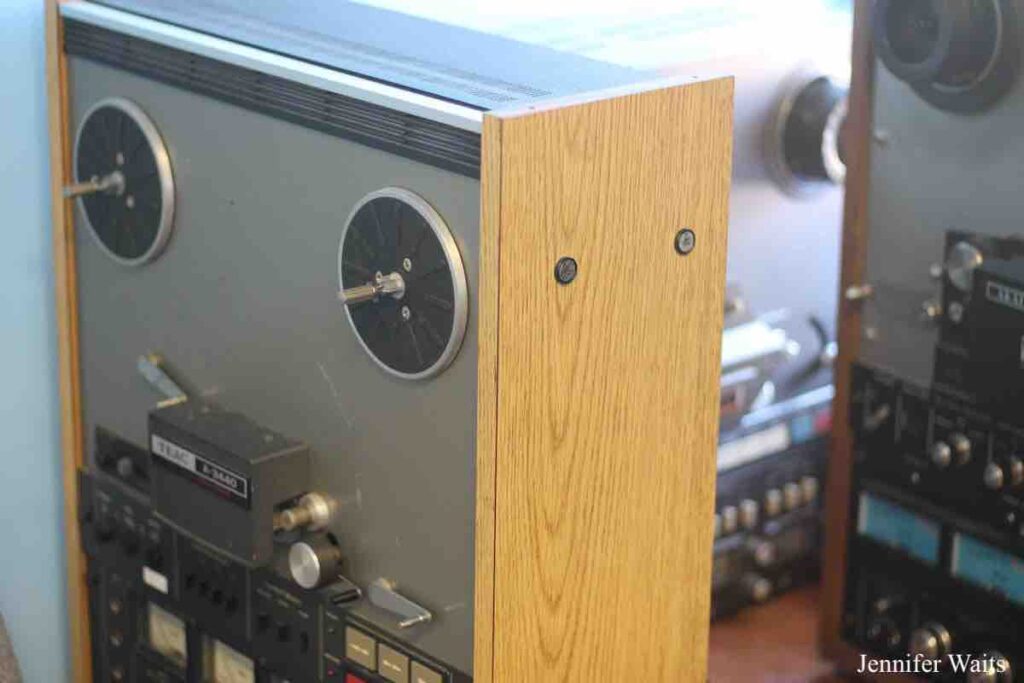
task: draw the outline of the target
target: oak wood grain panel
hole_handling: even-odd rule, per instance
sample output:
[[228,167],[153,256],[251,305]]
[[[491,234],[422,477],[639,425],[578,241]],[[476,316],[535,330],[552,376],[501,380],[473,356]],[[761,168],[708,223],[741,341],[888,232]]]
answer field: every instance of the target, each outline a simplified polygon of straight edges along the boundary
[[498,314],[501,186],[501,142],[502,120],[488,115],[484,119],[482,137],[481,192],[481,221],[477,324],[478,328],[478,356],[476,486],[476,507],[474,615],[474,683],[491,683],[493,674],[495,464],[497,429]]
[[833,406],[834,421],[826,495],[826,528],[823,564],[823,601],[821,613],[820,636],[823,652],[843,665],[851,664],[852,648],[842,642],[841,635],[852,467],[852,437],[848,418],[851,387],[851,365],[859,354],[861,322],[861,302],[847,300],[843,293],[850,287],[862,283],[865,271],[871,128],[873,57],[870,35],[872,0],[859,0],[855,2],[851,84],[844,136],[847,166],[841,256],[841,270],[837,326],[839,351],[834,373],[836,391]]
[[71,675],[76,683],[88,683],[92,678],[86,562],[80,541],[78,521],[78,471],[83,462],[83,446],[80,404],[76,271],[72,202],[63,198],[63,186],[70,177],[71,139],[68,116],[67,71],[62,45],[58,0],[45,0],[46,68],[50,146],[52,239],[58,340],[58,364],[66,562],[66,601],[68,613]]
[[[493,681],[704,681],[706,673],[721,334],[731,146],[732,80],[713,80],[502,116],[500,139],[499,256],[493,584]],[[580,266],[573,284],[557,285],[552,270],[561,256],[573,256]],[[684,226],[697,231],[697,249],[687,257],[673,249],[675,233]]]

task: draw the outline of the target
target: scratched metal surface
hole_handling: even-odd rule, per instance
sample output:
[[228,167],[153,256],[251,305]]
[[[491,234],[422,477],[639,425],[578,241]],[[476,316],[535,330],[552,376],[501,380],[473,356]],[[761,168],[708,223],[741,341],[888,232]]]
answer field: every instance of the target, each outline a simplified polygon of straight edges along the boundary
[[[88,105],[105,96],[129,97],[150,114],[162,132],[171,153],[178,192],[174,235],[161,259],[140,269],[122,268],[100,252],[80,219],[77,223],[83,404],[87,435],[100,424],[144,446],[147,411],[159,398],[135,370],[135,358],[148,350],[163,353],[185,385],[280,432],[309,442],[315,454],[314,485],[344,502],[334,530],[347,557],[349,575],[362,584],[381,576],[397,581],[402,590],[434,611],[436,622],[402,634],[435,656],[471,671],[476,351],[475,315],[478,241],[479,187],[476,181],[74,58],[70,69],[74,126]],[[447,221],[460,246],[470,284],[470,321],[462,350],[448,371],[430,381],[411,383],[387,377],[361,349],[337,301],[336,253],[343,223],[355,202],[369,191],[388,185],[404,186],[426,197]],[[370,615],[384,628],[393,626],[393,616]]]

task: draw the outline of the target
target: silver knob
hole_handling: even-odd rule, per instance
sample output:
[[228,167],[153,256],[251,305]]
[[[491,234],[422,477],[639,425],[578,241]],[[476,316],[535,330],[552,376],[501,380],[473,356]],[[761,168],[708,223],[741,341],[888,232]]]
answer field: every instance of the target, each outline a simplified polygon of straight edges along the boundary
[[965,241],[960,241],[950,249],[945,262],[945,270],[951,284],[962,292],[970,292],[973,285],[973,275],[975,271],[983,262],[983,255],[977,248]]
[[403,277],[397,271],[386,275],[379,272],[374,275],[374,280],[365,284],[345,289],[339,292],[338,296],[342,303],[349,306],[378,299],[382,295],[390,296],[396,299],[401,299],[405,292],[405,283]]
[[790,482],[784,485],[783,491],[784,505],[787,511],[793,510],[800,506],[802,502],[802,491],[798,483]]
[[319,538],[295,542],[289,550],[289,569],[293,579],[302,588],[313,589],[329,583],[335,579],[340,571],[341,553],[339,548],[325,538]]
[[952,449],[949,445],[942,441],[936,441],[932,446],[930,450],[930,457],[933,463],[941,469],[945,469],[952,463],[953,453]]
[[279,512],[274,515],[273,526],[275,531],[291,531],[302,528],[312,531],[322,530],[329,524],[333,517],[336,509],[336,503],[330,498],[315,491],[302,496],[296,504]]
[[771,541],[760,539],[753,539],[749,545],[749,549],[754,562],[758,567],[767,568],[775,564],[778,554],[776,544]]
[[951,446],[956,459],[957,464],[962,466],[968,463],[971,458],[972,444],[969,438],[963,434],[958,432],[952,434],[948,437],[948,441]]
[[1009,476],[1009,486],[1018,486],[1024,483],[1024,461],[1020,458],[1016,456],[1010,456],[1006,462],[1006,470]]
[[754,529],[757,525],[759,520],[759,506],[756,500],[750,499],[744,499],[739,506],[739,520],[742,527],[748,530]]
[[977,660],[983,664],[983,670],[969,672],[966,678],[967,683],[1010,683],[1013,679],[1013,673],[1011,664],[1005,656],[997,651],[987,651],[978,656]]
[[804,504],[812,504],[817,498],[819,493],[820,483],[817,477],[808,475],[801,479],[800,484]]
[[783,494],[778,488],[769,489],[765,494],[764,505],[764,511],[767,517],[774,517],[778,515],[782,512],[783,500]]
[[940,659],[950,652],[952,647],[951,637],[947,629],[937,622],[930,622],[912,632],[909,643],[910,649],[910,654],[926,659]]
[[726,535],[728,535],[736,532],[738,527],[738,509],[734,506],[726,506],[721,510],[722,522],[722,532]]
[[751,600],[757,603],[763,603],[772,595],[773,589],[772,581],[762,576],[755,574],[748,574],[743,577],[742,582]]
[[1005,480],[1005,476],[1003,468],[995,462],[990,462],[986,467],[984,471],[983,478],[984,483],[987,488],[994,491],[1000,490],[1004,486]]

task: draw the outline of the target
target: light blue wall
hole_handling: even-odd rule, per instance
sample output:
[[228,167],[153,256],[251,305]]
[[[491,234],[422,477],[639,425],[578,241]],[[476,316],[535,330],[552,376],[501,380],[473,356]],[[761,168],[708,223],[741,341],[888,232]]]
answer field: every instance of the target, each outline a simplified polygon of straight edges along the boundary
[[56,352],[51,257],[43,17],[45,4],[40,0],[0,0],[0,157],[0,607],[9,629],[26,683],[58,683],[67,679],[67,666],[61,483],[59,466]]

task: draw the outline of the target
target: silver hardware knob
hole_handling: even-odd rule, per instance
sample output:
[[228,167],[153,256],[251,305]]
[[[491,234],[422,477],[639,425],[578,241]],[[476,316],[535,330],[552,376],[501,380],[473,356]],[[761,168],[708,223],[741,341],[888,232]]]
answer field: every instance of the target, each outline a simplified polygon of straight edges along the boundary
[[983,665],[983,670],[969,672],[966,678],[967,683],[1010,683],[1013,679],[1013,671],[1010,661],[1001,653],[997,651],[987,651],[976,657]]
[[1008,475],[1008,482],[1010,486],[1018,486],[1024,483],[1024,461],[1020,458],[1016,456],[1010,456],[1006,462],[1006,471]]
[[739,520],[741,525],[744,529],[751,530],[757,526],[759,519],[759,506],[756,500],[750,499],[744,499],[739,506]]
[[930,456],[933,463],[941,469],[945,469],[952,463],[953,455],[952,448],[944,442],[940,441],[936,441],[932,446],[930,450]]
[[300,541],[293,544],[290,549],[288,559],[290,573],[295,582],[303,588],[310,589],[317,588],[333,581],[338,575],[342,558],[340,549],[324,537],[315,539]]
[[972,453],[972,444],[969,438],[961,433],[957,432],[950,435],[948,439],[950,445],[956,457],[956,463],[961,466],[966,464],[970,461]]
[[773,589],[772,581],[762,576],[755,574],[748,574],[742,578],[742,583],[746,589],[750,599],[756,603],[763,603],[772,595]]
[[760,539],[755,539],[750,542],[749,548],[754,562],[758,567],[767,568],[775,564],[778,556],[777,548],[775,543],[771,541]]
[[721,510],[722,522],[722,532],[727,535],[737,532],[739,519],[738,511],[735,506],[726,506]]
[[966,293],[971,291],[973,284],[973,275],[976,269],[982,264],[984,259],[982,253],[975,247],[968,242],[960,241],[950,249],[945,262],[945,270],[950,283],[959,290]]
[[951,637],[947,629],[937,622],[930,622],[912,632],[909,643],[911,655],[919,655],[925,659],[940,659],[950,652],[952,647]]
[[995,462],[990,462],[986,467],[983,474],[983,480],[986,487],[990,490],[997,491],[1003,488],[1005,481],[1005,476],[1003,468]]
[[273,525],[275,531],[291,531],[302,528],[312,531],[323,530],[333,518],[336,507],[334,501],[323,494],[312,492],[302,496],[294,506],[282,510],[274,515]]
[[403,277],[397,271],[384,275],[378,272],[374,275],[374,280],[363,285],[348,288],[341,291],[338,296],[342,303],[348,306],[354,305],[369,301],[376,300],[383,295],[392,297],[396,299],[401,299],[405,292],[405,283]]
[[787,511],[793,510],[800,506],[802,502],[802,491],[798,483],[792,482],[784,484],[783,493],[784,505]]

